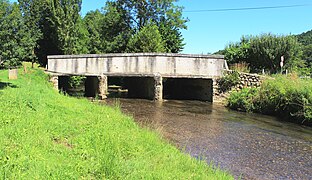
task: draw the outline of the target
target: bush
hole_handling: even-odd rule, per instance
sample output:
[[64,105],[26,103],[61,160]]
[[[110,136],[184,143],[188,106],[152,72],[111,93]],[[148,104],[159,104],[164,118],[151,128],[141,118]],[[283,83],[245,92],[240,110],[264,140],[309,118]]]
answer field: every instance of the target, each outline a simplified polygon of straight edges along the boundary
[[278,116],[290,121],[303,123],[305,122],[312,123],[312,79],[300,79],[296,77],[277,76],[272,80],[267,80],[262,84],[260,89],[243,89],[242,91],[233,93],[230,96],[228,100],[228,106],[233,109],[249,112],[259,112],[265,114]]
[[233,87],[238,84],[240,80],[239,73],[236,71],[234,71],[226,75],[219,79],[218,83],[219,85],[219,89],[221,92],[225,92],[229,90]]
[[231,109],[240,110],[238,111],[252,112],[255,110],[254,105],[254,98],[258,92],[258,89],[256,88],[245,88],[240,91],[231,93],[231,95],[228,100],[228,105]]
[[71,88],[76,88],[78,87],[85,81],[86,77],[84,76],[71,76],[69,80],[69,84]]

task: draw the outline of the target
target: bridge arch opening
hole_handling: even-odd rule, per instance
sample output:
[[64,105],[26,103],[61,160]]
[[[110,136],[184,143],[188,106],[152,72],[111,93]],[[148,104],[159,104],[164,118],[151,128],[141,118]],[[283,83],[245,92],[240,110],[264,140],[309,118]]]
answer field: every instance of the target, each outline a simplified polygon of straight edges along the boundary
[[212,79],[190,78],[164,78],[163,83],[163,89],[164,99],[185,100],[196,100],[212,102],[213,100],[213,81]]
[[[182,78],[172,77],[150,76],[90,76],[86,76],[84,83],[84,96],[89,97],[98,97],[104,100],[106,97],[117,98],[133,98],[155,100],[160,100],[164,99],[173,100],[195,100],[213,102],[213,79],[197,78]],[[58,86],[60,90],[66,92],[69,87],[68,79],[69,81],[69,76],[59,76],[58,81]]]
[[147,99],[154,100],[155,90],[154,86],[155,82],[153,77],[117,77],[113,76],[115,77],[108,77],[108,90],[109,94],[108,97],[115,97],[130,98]]

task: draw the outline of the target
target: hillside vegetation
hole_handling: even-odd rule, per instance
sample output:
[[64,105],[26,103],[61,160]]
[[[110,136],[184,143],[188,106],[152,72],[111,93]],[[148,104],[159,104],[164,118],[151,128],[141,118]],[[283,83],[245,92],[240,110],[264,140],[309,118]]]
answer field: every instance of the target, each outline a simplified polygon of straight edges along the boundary
[[161,139],[159,135],[147,129],[142,129],[134,122],[132,118],[122,114],[119,109],[94,104],[84,99],[77,99],[61,95],[47,82],[47,76],[40,70],[32,70],[28,73],[20,75],[18,80],[7,81],[7,71],[0,71],[0,177],[4,179],[232,179],[231,175],[207,166],[205,162],[196,160],[181,152],[173,146]]
[[306,46],[312,44],[312,30],[308,31],[298,35],[297,36],[299,42]]

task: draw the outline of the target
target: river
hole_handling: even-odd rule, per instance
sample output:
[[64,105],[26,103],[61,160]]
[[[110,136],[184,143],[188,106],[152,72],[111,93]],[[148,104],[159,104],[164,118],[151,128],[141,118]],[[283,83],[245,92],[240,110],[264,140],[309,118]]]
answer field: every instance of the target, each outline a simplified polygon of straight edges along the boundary
[[[256,114],[250,114],[233,111],[226,108],[221,105],[195,101],[165,101],[161,103],[146,100],[130,99],[118,99],[117,101],[122,111],[134,117],[135,121],[141,125],[147,126],[154,129],[162,134],[162,136],[180,149],[196,158],[204,160],[208,163],[212,162],[217,166],[224,170],[229,171],[235,178],[250,179],[312,179],[312,128],[289,123],[281,122],[277,119],[273,117]],[[104,102],[112,106],[115,103],[116,99],[109,99]]]

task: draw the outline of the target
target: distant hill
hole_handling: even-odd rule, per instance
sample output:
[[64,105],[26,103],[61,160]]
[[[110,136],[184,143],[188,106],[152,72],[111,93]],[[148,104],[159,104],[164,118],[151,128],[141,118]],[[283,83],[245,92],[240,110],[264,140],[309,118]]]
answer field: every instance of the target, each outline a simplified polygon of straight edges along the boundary
[[306,46],[312,44],[312,30],[305,32],[296,36],[297,37],[299,42]]

